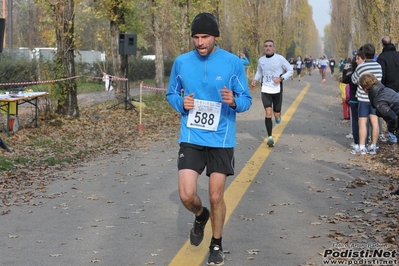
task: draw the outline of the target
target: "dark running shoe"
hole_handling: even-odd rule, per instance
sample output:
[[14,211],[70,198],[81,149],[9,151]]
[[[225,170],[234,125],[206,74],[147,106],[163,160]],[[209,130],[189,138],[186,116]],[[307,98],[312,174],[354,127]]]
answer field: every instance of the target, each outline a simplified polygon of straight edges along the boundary
[[207,208],[203,207],[203,212],[206,211],[207,213],[207,219],[204,221],[198,221],[195,219],[193,227],[190,231],[190,241],[191,245],[197,246],[202,242],[204,235],[204,229],[209,218],[209,212]]
[[211,265],[216,266],[224,265],[224,260],[225,256],[221,247],[217,245],[211,245],[210,248],[210,252],[208,260],[207,265]]

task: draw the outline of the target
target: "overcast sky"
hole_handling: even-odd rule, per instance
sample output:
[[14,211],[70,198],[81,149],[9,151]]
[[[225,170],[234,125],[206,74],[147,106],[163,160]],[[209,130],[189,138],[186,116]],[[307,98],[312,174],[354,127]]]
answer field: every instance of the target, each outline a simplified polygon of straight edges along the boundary
[[325,25],[329,24],[331,19],[330,16],[330,0],[308,0],[309,4],[312,6],[313,12],[313,18],[315,22],[316,27],[319,31],[319,35],[322,36],[324,35],[324,29]]

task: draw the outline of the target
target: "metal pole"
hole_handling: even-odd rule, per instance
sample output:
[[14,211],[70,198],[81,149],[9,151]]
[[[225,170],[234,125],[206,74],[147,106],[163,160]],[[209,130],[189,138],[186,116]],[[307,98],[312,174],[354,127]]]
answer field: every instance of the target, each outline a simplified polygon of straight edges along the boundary
[[[7,20],[8,24],[8,35],[7,33],[8,39],[8,49],[10,49],[11,51],[13,44],[12,38],[13,34],[13,15],[12,17],[13,9],[13,0],[8,0],[8,16]],[[7,0],[2,0],[5,1]]]
[[126,83],[125,96],[125,110],[129,109],[128,108],[127,106],[128,104],[128,87],[129,89],[128,80],[128,55],[126,55],[126,59],[125,72]]
[[142,124],[142,92],[143,82],[141,82],[140,85],[140,100],[139,115],[140,113],[139,119],[139,123]]

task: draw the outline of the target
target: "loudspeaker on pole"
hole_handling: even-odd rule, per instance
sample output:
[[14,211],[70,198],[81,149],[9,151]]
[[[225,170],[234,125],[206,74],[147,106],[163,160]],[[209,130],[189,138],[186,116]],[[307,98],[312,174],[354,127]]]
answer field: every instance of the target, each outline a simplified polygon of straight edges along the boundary
[[119,54],[122,55],[136,55],[137,47],[137,35],[135,34],[128,34],[122,33],[120,34],[119,35]]

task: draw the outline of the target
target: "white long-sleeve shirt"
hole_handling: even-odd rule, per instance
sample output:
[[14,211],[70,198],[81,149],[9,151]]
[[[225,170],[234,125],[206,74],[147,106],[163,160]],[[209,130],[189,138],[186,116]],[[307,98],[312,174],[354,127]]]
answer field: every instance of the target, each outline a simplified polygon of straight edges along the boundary
[[270,57],[262,56],[260,59],[259,57],[257,69],[254,79],[256,82],[263,76],[262,83],[262,92],[271,94],[275,94],[280,92],[280,83],[276,83],[272,80],[277,77],[282,77],[286,80],[293,75],[293,68],[287,60],[282,56],[278,54],[274,54],[274,55]]

